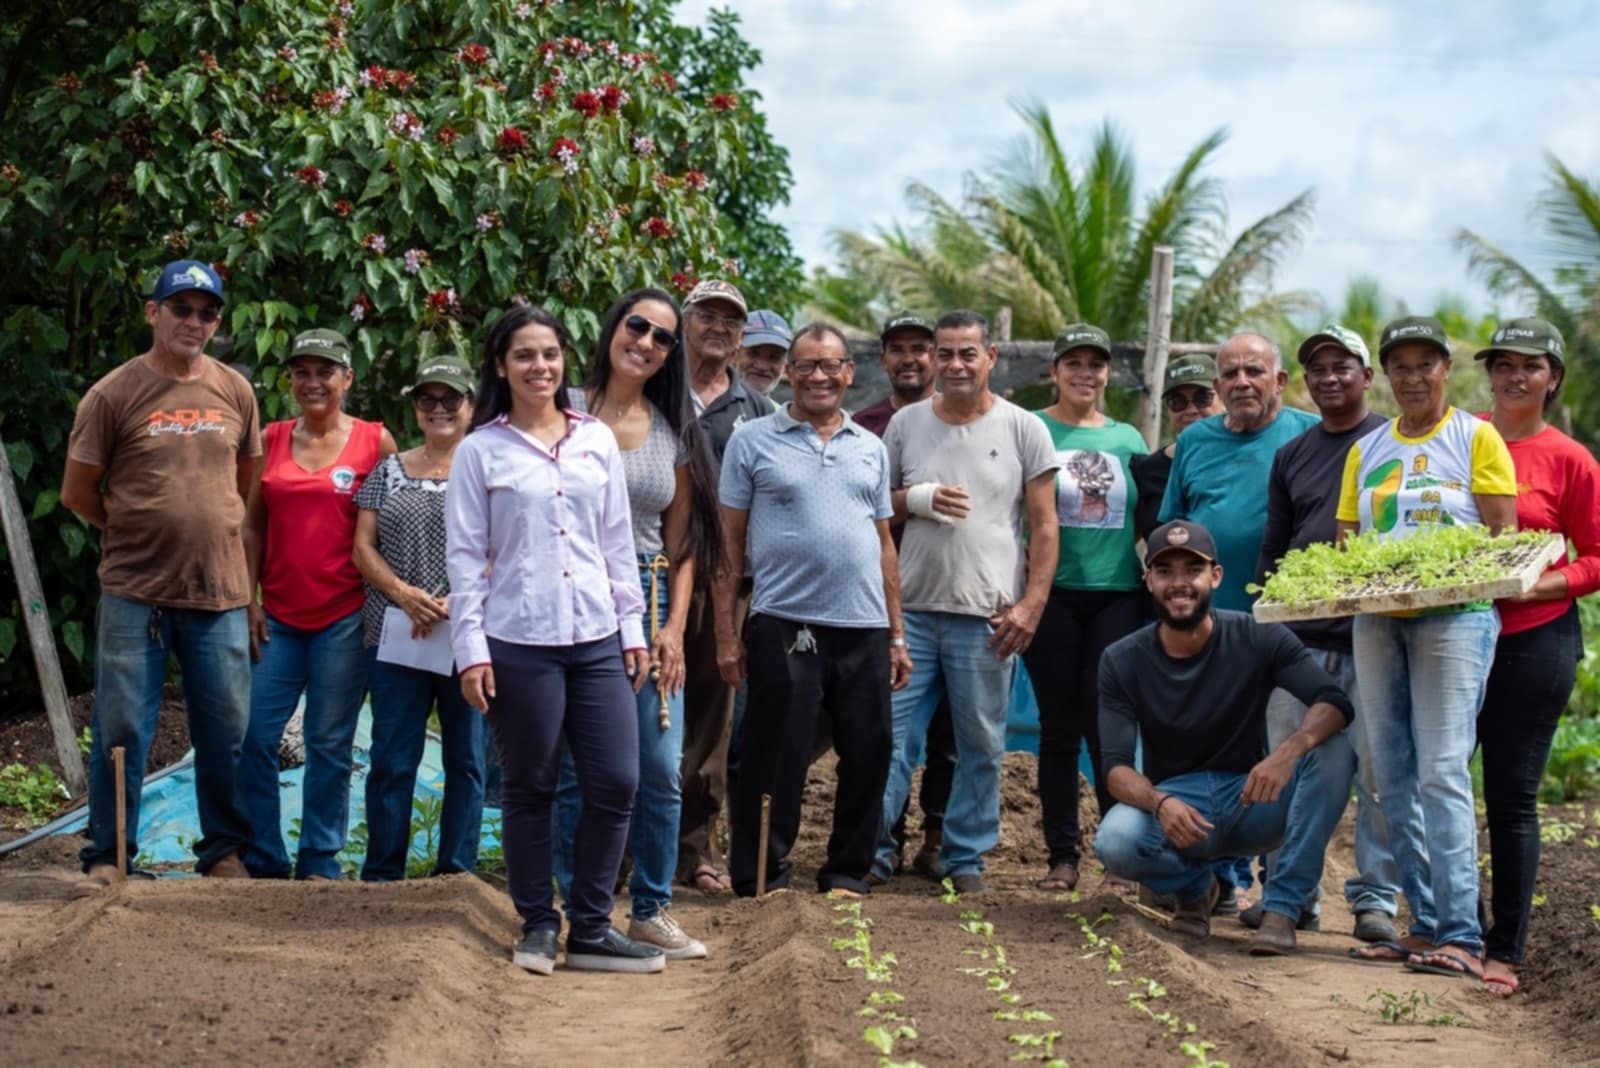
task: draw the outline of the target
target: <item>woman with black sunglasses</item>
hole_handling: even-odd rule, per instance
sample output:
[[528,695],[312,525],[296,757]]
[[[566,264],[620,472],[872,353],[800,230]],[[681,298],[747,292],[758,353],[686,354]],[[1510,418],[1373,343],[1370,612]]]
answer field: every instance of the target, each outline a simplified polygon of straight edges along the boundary
[[[641,289],[626,294],[613,305],[603,321],[585,388],[574,401],[611,428],[622,454],[651,651],[651,676],[637,695],[640,779],[630,830],[630,938],[659,947],[669,960],[704,958],[705,946],[685,933],[668,914],[677,859],[685,667],[683,640],[696,573],[709,574],[721,554],[714,468],[709,446],[690,406],[685,358],[678,344],[681,315],[671,296],[657,289]],[[581,803],[577,777],[570,756],[564,756],[557,798],[557,880],[565,899],[571,880],[574,842]]]
[[456,354],[422,358],[410,395],[422,444],[384,459],[358,492],[354,560],[366,583],[363,625],[372,713],[370,769],[365,788],[368,842],[361,878],[369,882],[405,879],[412,840],[412,804],[430,710],[438,707],[445,786],[438,828],[437,856],[430,874],[473,872],[476,867],[483,810],[485,730],[482,717],[464,700],[458,676],[382,660],[377,653],[389,609],[402,611],[414,637],[422,637],[438,626],[448,628],[444,503],[452,459],[470,423],[477,384],[472,368]]

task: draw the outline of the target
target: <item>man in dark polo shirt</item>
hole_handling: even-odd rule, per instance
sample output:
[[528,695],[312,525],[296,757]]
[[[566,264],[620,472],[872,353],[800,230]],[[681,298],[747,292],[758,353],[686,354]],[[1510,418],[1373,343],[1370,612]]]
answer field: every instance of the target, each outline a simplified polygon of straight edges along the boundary
[[[1386,420],[1367,408],[1366,397],[1373,379],[1367,347],[1358,333],[1332,323],[1307,339],[1297,352],[1310,394],[1322,421],[1281,447],[1274,457],[1269,478],[1267,520],[1256,568],[1256,582],[1263,583],[1287,551],[1335,541],[1340,478],[1350,446]],[[1355,937],[1367,942],[1393,941],[1400,877],[1388,841],[1388,826],[1377,800],[1377,787],[1356,688],[1350,616],[1287,624],[1357,705],[1353,723],[1322,746],[1319,778],[1302,777],[1291,818],[1325,823],[1330,832],[1342,816],[1354,784],[1357,800],[1354,852],[1357,871],[1345,881],[1345,896],[1355,918]],[[1294,695],[1278,689],[1267,704],[1268,745],[1276,745],[1298,728],[1305,707]],[[1300,922],[1300,930],[1319,927],[1320,870]],[[1260,925],[1260,905],[1243,911],[1240,922],[1252,927]],[[1270,884],[1280,858],[1269,855],[1266,882]]]
[[916,313],[902,312],[887,320],[880,336],[882,346],[881,363],[892,390],[883,400],[854,414],[853,421],[881,438],[895,412],[904,407],[931,397],[935,390],[933,363],[934,339],[934,322]]
[[[1102,657],[1099,686],[1101,747],[1108,788],[1118,802],[1103,818],[1095,840],[1096,853],[1111,872],[1176,898],[1173,932],[1204,938],[1220,888],[1210,862],[1218,857],[1250,856],[1281,847],[1280,865],[1266,895],[1264,919],[1251,944],[1251,953],[1269,956],[1294,949],[1294,928],[1328,843],[1320,827],[1288,819],[1297,779],[1317,775],[1318,747],[1351,721],[1351,700],[1286,626],[1257,624],[1247,613],[1211,609],[1211,592],[1223,578],[1211,533],[1199,524],[1179,519],[1155,529],[1146,543],[1146,578],[1159,621],[1111,645]],[[1298,729],[1269,754],[1266,745],[1266,706],[1274,688],[1286,689],[1309,707]],[[1143,740],[1143,774],[1135,766],[1135,740]]]

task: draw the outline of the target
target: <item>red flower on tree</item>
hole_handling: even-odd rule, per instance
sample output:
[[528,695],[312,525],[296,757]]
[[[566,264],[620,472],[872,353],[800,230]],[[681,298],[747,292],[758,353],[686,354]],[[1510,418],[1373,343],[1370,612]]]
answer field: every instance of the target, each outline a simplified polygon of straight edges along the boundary
[[369,316],[376,309],[374,304],[367,294],[363,293],[357,296],[350,306],[348,313],[353,321],[359,323]]
[[321,189],[325,184],[328,176],[326,172],[314,166],[306,166],[299,169],[296,173],[296,179],[302,184],[310,188]]
[[571,102],[573,109],[579,111],[587,118],[593,118],[599,111],[601,106],[599,97],[593,91],[583,91],[574,95]]
[[561,45],[568,55],[578,58],[586,58],[592,54],[593,50],[592,46],[580,38],[570,36],[563,39]]
[[349,199],[339,199],[334,202],[333,207],[336,214],[342,218],[349,217],[353,210],[354,205]]
[[561,162],[564,173],[571,174],[578,170],[578,158],[581,153],[581,147],[574,141],[567,138],[560,138],[554,142],[548,154],[549,158]]
[[213,262],[210,266],[217,275],[226,283],[231,281],[231,270],[225,263],[217,262]]
[[668,71],[664,70],[659,70],[651,81],[653,85],[668,92],[677,92],[678,84],[674,76]]
[[682,272],[674,272],[670,277],[671,284],[680,292],[687,292],[696,284],[694,279]]
[[493,59],[490,49],[481,44],[475,43],[465,46],[457,52],[457,58],[466,65],[482,68],[489,65]]
[[553,78],[543,82],[537,87],[535,94],[540,101],[552,102],[556,100],[559,94],[560,83]]
[[709,104],[714,111],[723,112],[732,110],[738,106],[740,100],[736,94],[728,93],[718,93],[711,97]]
[[527,154],[529,148],[526,136],[521,130],[515,127],[504,127],[498,136],[497,141],[497,151],[504,159]]
[[699,190],[704,189],[708,184],[707,176],[702,172],[695,170],[690,170],[682,176],[683,183],[688,189]]
[[459,133],[449,126],[444,126],[437,132],[436,137],[439,143],[447,147],[454,144],[459,138]]
[[459,308],[458,293],[452,288],[430,292],[425,299],[425,303],[428,309],[436,314],[445,315],[450,314]]
[[673,235],[673,231],[669,223],[664,218],[658,216],[648,219],[644,226],[645,232],[651,237],[658,239],[670,239]]
[[417,82],[415,75],[403,70],[388,70],[385,75],[384,84],[387,88],[397,91],[405,91],[414,87]]
[[622,106],[628,103],[630,99],[628,92],[613,84],[608,84],[601,89],[599,95],[600,102],[607,112],[615,112]]

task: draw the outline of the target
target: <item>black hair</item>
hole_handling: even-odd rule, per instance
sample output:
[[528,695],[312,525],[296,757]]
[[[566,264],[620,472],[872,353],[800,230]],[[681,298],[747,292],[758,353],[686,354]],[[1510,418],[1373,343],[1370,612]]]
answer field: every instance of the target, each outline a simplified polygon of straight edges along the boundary
[[[1548,412],[1558,401],[1566,380],[1565,365],[1561,358],[1547,352],[1540,354],[1556,377],[1555,388],[1547,392],[1543,401],[1543,411]],[[1497,358],[1506,354],[1501,350],[1492,350],[1487,356],[1484,362],[1486,372],[1491,371]]]
[[936,321],[935,330],[964,329],[975,327],[980,328],[982,345],[989,346],[989,324],[987,319],[975,311],[964,309],[957,309],[945,313]]
[[676,319],[675,341],[664,362],[642,387],[645,398],[662,413],[689,460],[691,497],[688,542],[675,565],[692,556],[695,564],[697,584],[707,584],[721,567],[722,545],[717,470],[709,442],[694,413],[690,397],[686,358],[682,344],[682,313],[674,299],[663,290],[648,287],[630,291],[615,301],[602,321],[585,388],[595,398],[603,397],[612,373],[610,351],[614,336],[634,307],[647,299],[670,306]]
[[563,324],[552,314],[540,307],[530,304],[516,304],[498,317],[490,327],[484,341],[483,362],[480,372],[482,403],[475,406],[469,433],[511,412],[512,398],[509,384],[500,369],[509,351],[512,338],[518,330],[531,324],[544,325],[553,331],[563,354],[563,379],[554,396],[556,407],[564,412],[570,410],[570,401],[565,382],[565,356],[571,347],[570,338]]
[[813,322],[803,326],[794,332],[786,358],[792,361],[795,349],[802,338],[814,338],[820,340],[829,337],[837,339],[843,349],[847,361],[853,361],[849,341],[839,328],[827,322]]

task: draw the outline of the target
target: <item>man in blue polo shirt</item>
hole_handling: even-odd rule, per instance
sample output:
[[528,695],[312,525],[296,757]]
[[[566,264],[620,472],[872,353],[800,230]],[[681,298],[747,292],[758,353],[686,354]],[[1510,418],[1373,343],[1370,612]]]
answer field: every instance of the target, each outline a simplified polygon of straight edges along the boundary
[[[847,342],[837,329],[817,323],[797,332],[785,367],[795,400],[769,417],[736,428],[724,456],[719,489],[727,559],[715,587],[718,664],[729,687],[749,675],[748,709],[740,740],[740,771],[731,791],[730,873],[736,894],[756,894],[761,795],[772,795],[767,871],[769,888],[785,887],[791,877],[787,856],[799,831],[803,790],[819,718],[826,715],[839,761],[833,826],[818,889],[865,893],[876,844],[890,759],[890,692],[907,684],[911,670],[901,619],[896,551],[888,529],[892,510],[886,449],[876,436],[856,425],[841,407],[854,373]],[[753,591],[742,640],[735,627],[735,604],[747,540],[754,567]]]

